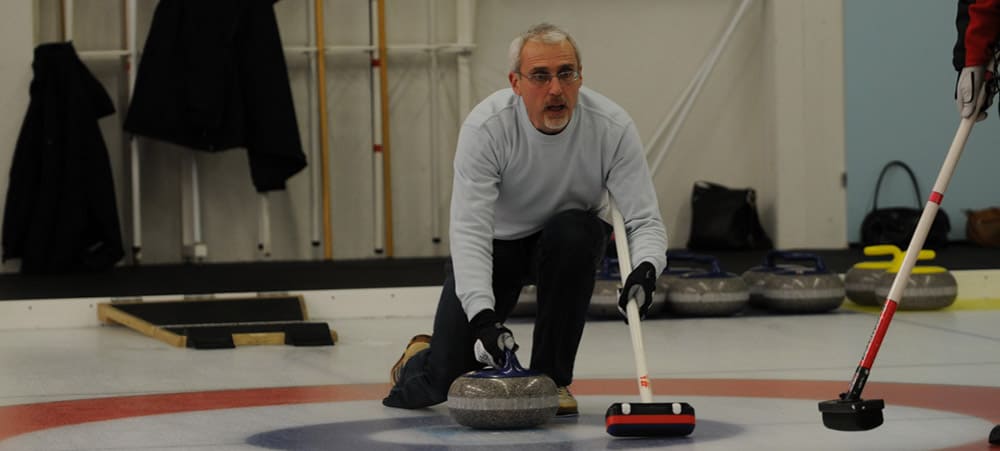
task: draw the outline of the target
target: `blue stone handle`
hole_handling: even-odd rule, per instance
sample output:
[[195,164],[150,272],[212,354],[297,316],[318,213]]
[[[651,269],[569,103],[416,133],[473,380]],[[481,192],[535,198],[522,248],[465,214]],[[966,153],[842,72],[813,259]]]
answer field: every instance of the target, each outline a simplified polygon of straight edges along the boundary
[[495,378],[524,377],[541,375],[541,372],[523,368],[512,350],[506,348],[505,353],[506,361],[504,366],[500,369],[489,368],[467,374],[468,377]]

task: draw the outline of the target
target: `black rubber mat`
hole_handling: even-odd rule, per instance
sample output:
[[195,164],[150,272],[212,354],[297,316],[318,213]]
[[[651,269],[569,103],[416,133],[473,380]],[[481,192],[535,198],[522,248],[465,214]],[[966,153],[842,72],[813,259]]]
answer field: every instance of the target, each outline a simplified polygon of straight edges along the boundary
[[104,322],[121,324],[172,345],[200,349],[234,348],[239,344],[284,344],[296,346],[325,346],[334,344],[334,334],[325,322],[308,322],[303,299],[297,295],[226,299],[101,303],[98,307],[98,318]]
[[113,306],[126,313],[143,319],[151,324],[170,329],[222,323],[236,325],[248,323],[300,321],[306,319],[300,296],[290,296],[288,297],[271,297],[213,300],[157,302],[119,303]]

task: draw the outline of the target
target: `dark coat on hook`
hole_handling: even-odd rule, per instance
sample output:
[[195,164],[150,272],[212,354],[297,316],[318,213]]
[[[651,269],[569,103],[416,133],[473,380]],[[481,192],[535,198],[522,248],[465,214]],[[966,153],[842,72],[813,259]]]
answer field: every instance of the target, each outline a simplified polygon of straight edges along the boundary
[[31,98],[13,156],[3,224],[3,260],[20,258],[22,273],[58,273],[106,269],[112,267],[124,256],[110,161],[98,122],[99,118],[113,114],[115,109],[106,91],[81,61],[70,43],[42,44],[35,49],[33,66],[34,76],[30,86]]
[[132,133],[201,150],[216,151],[240,147],[247,148],[252,180],[257,192],[285,189],[286,180],[306,166],[297,124],[287,70],[272,0],[160,0],[157,6],[139,66],[135,89],[124,127]]

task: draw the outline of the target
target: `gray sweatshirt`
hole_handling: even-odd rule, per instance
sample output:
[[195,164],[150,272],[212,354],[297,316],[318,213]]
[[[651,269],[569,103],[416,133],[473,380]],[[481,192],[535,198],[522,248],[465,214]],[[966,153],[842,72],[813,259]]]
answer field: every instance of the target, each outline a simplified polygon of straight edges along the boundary
[[633,266],[649,261],[660,273],[666,264],[667,240],[649,170],[635,125],[624,109],[602,95],[586,87],[581,87],[576,107],[566,128],[556,135],[546,135],[532,126],[521,98],[509,88],[494,92],[471,111],[460,130],[454,162],[454,176],[450,215],[450,244],[457,294],[468,318],[495,305],[492,287],[492,239],[510,240],[525,237],[540,230],[548,219],[560,211],[578,209],[603,212],[608,218],[605,191],[610,192],[624,218]]

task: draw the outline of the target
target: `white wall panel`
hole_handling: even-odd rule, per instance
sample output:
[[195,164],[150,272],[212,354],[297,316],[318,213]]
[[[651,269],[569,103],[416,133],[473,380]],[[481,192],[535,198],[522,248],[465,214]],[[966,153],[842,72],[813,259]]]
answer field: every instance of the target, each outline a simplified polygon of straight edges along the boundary
[[[844,245],[843,190],[838,187],[843,165],[842,3],[795,0],[759,0],[749,9],[707,81],[654,180],[672,247],[684,247],[689,231],[691,185],[697,180],[708,180],[736,187],[751,186],[758,190],[763,223],[781,247],[839,247]],[[610,97],[630,111],[644,140],[649,140],[720,37],[740,1],[658,0],[604,1],[600,0],[478,1],[472,62],[474,96],[479,99],[507,85],[506,47],[515,35],[538,21],[551,21],[568,29],[582,46],[584,83]],[[394,240],[397,257],[446,255],[451,162],[459,123],[455,55],[441,53],[438,73],[432,77],[440,95],[437,149],[430,149],[427,53],[390,51],[388,55]],[[326,56],[333,248],[334,259],[373,258],[373,207],[369,62],[365,52],[333,52]],[[212,154],[196,152],[201,187],[204,237],[209,249],[208,262],[257,260],[257,203],[243,149]],[[180,176],[182,156],[190,150],[142,139],[142,218],[145,263],[181,262]],[[26,105],[32,35],[30,2],[14,1],[0,4],[5,22],[3,89],[15,100],[0,119],[0,137],[12,143]],[[296,260],[316,258],[311,244],[308,170],[290,179],[287,192],[271,195],[273,260]],[[122,47],[119,0],[76,1],[75,40],[79,50]],[[353,0],[327,0],[324,7],[327,46],[368,45],[368,2]],[[387,31],[389,46],[426,43],[426,1],[388,0]],[[113,164],[126,245],[129,241],[126,149],[120,132],[121,116],[101,121]],[[311,0],[282,0],[275,5],[284,43],[289,46],[305,46],[309,39],[306,12]],[[311,76],[305,56],[287,57],[303,144],[307,145],[307,79]],[[437,0],[435,40],[443,43],[456,41],[455,1]],[[58,39],[58,2],[53,0],[38,1],[38,41]],[[122,71],[118,62],[87,62],[115,99],[121,98]],[[440,211],[431,212],[431,152],[436,152]],[[140,2],[140,43],[144,42],[155,2]],[[439,216],[444,243],[432,244],[431,215]],[[12,146],[0,147],[0,159],[8,165]]]

